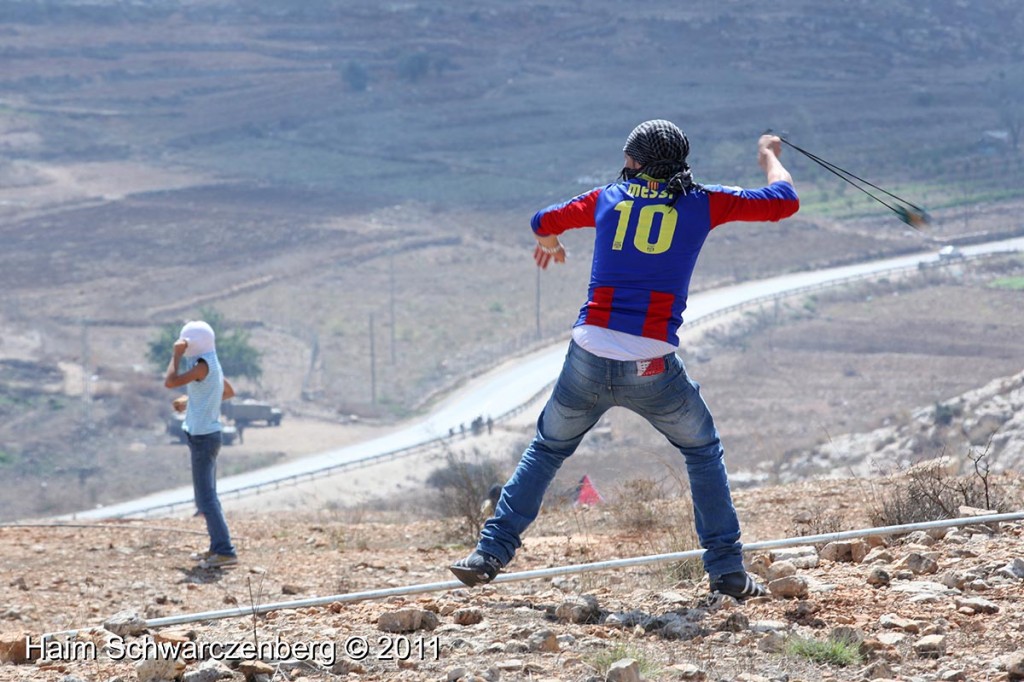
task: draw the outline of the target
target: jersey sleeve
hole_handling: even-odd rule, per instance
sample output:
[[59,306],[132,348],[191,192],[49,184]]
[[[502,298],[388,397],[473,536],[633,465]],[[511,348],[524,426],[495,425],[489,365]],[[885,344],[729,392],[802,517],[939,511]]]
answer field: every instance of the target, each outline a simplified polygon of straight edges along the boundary
[[531,220],[531,226],[534,233],[539,236],[550,236],[560,234],[570,229],[586,227],[593,227],[595,223],[595,209],[598,198],[603,188],[598,188],[577,196],[564,203],[552,205],[536,213]]
[[720,186],[706,186],[709,197],[711,228],[729,222],[738,221],[761,222],[776,222],[791,216],[799,210],[799,199],[793,185],[788,182],[780,181],[758,189],[745,189]]

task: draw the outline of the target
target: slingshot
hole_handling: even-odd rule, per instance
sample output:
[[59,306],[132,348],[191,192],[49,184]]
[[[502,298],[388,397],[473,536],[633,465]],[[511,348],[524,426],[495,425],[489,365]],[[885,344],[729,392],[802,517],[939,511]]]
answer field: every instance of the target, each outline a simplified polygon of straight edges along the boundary
[[[779,136],[780,141],[810,159],[838,177],[852,185],[895,213],[901,221],[915,229],[920,230],[930,222],[930,218],[924,209],[828,161],[792,143],[783,137]],[[867,189],[863,185],[873,188],[896,202],[891,203],[881,198]],[[771,134],[770,130],[765,134]]]

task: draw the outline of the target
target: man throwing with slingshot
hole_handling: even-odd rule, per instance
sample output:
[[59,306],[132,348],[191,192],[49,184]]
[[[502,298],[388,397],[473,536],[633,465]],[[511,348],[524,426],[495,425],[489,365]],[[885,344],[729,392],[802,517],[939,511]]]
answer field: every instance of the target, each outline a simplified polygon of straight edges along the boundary
[[564,460],[573,454],[584,436],[611,406],[625,407],[645,417],[684,456],[705,568],[709,575],[711,591],[741,598],[764,595],[766,589],[745,572],[739,523],[731,497],[719,434],[695,382],[690,379],[676,352],[691,276],[704,241],[715,227],[731,221],[778,221],[795,214],[800,204],[789,173],[780,162],[781,140],[773,135],[762,135],[757,144],[758,161],[766,176],[767,186],[751,190],[695,183],[687,162],[689,142],[678,126],[663,120],[650,120],[635,127],[624,145],[625,165],[618,181],[537,212],[531,224],[538,243],[534,255],[539,268],[567,258],[557,236],[571,228],[596,227],[589,295],[574,326],[565,362],[552,394],[538,420],[536,434],[501,493],[493,516],[486,523],[475,551],[449,568],[468,587],[492,581],[521,545],[521,535],[537,516],[544,494]]

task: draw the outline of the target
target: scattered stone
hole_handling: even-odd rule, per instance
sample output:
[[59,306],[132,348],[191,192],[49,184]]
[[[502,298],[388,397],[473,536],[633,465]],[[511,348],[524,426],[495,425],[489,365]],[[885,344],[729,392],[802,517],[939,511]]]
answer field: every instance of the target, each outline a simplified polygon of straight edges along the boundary
[[749,618],[743,613],[739,611],[734,611],[728,616],[718,629],[733,632],[740,632],[749,629],[750,625]]
[[782,598],[801,598],[806,597],[809,591],[807,580],[799,576],[790,576],[772,581],[768,584],[769,592],[774,596]]
[[868,664],[865,668],[860,671],[860,678],[866,680],[886,679],[886,680],[894,678],[895,674],[887,661],[883,660],[877,660]]
[[817,551],[814,546],[807,545],[779,549],[771,551],[771,557],[773,562],[782,561],[789,561],[799,569],[808,569],[816,567],[819,562],[819,556]]
[[217,682],[218,680],[232,678],[233,672],[218,661],[212,660],[207,661],[200,665],[198,669],[193,671],[187,671],[181,675],[181,682]]
[[[0,663],[20,664],[28,662],[27,640],[31,635],[27,632],[20,632],[16,633],[0,633]],[[33,643],[38,638],[33,637]]]
[[707,679],[707,674],[701,668],[694,664],[690,663],[685,663],[668,666],[667,670],[670,671],[672,679],[684,680],[691,682],[705,682]]
[[450,669],[447,673],[446,678],[447,682],[455,682],[461,678],[465,677],[469,674],[469,670],[464,667],[458,667]]
[[528,650],[538,652],[558,652],[560,647],[555,633],[548,629],[544,629],[536,632],[531,635],[528,641]]
[[807,600],[799,600],[793,608],[787,608],[785,615],[788,619],[799,624],[816,628],[825,627],[827,624],[815,615],[821,611],[821,605],[816,602]]
[[859,648],[865,640],[864,633],[855,628],[847,626],[840,626],[832,629],[829,634],[829,640],[837,642],[844,642],[848,644],[855,645]]
[[763,577],[767,580],[771,581],[795,575],[797,573],[797,569],[793,562],[788,560],[782,560],[771,564],[767,569]]
[[582,595],[567,599],[557,606],[554,614],[560,620],[578,624],[597,622],[600,616],[600,611],[597,599],[591,595]]
[[141,634],[146,631],[146,622],[144,618],[136,612],[131,610],[126,610],[117,613],[110,617],[103,623],[103,627],[107,630],[121,637],[134,636]]
[[863,559],[861,563],[893,563],[894,557],[885,546],[878,546],[871,549]]
[[1004,657],[1001,661],[1001,668],[1005,670],[1009,676],[1010,680],[1024,680],[1024,652],[1017,651]]
[[759,620],[749,622],[749,631],[760,633],[775,632],[783,632],[789,630],[789,624],[783,621],[771,620]]
[[887,646],[896,646],[901,644],[908,639],[908,634],[901,632],[884,632],[878,634],[877,639],[878,641]]
[[638,662],[630,658],[615,661],[609,668],[606,678],[607,682],[640,682],[640,671]]
[[895,629],[914,634],[920,633],[921,624],[917,621],[901,617],[895,614],[884,614],[879,620],[880,627],[890,629]]
[[458,609],[452,612],[453,621],[455,624],[465,626],[478,624],[484,620],[484,615],[482,610],[474,607]]
[[927,531],[923,530],[911,532],[905,539],[907,544],[912,545],[916,545],[926,547],[931,547],[941,538],[937,538]]
[[914,645],[914,651],[920,656],[924,658],[938,658],[946,654],[946,638],[942,635],[934,634],[932,635],[927,635],[919,639]]
[[439,623],[438,617],[433,612],[421,609],[405,608],[394,611],[381,613],[377,620],[377,628],[385,632],[406,633],[421,630],[433,630]]
[[879,567],[873,567],[866,580],[867,583],[875,587],[883,587],[889,585],[891,582],[891,576],[887,571]]
[[981,598],[956,598],[955,602],[957,609],[962,613],[969,615],[980,613],[991,614],[999,612],[1000,608],[992,602]]
[[163,682],[176,679],[185,669],[185,664],[173,659],[146,659],[136,663],[135,668],[136,674],[139,682]]
[[766,578],[768,570],[773,562],[769,554],[757,554],[748,561],[748,570],[761,578]]
[[1019,558],[1015,558],[1008,564],[997,571],[997,575],[1017,580],[1024,580],[1024,559]]
[[891,586],[891,591],[898,592],[937,597],[958,594],[957,590],[949,588],[940,583],[928,581],[911,581],[904,584],[894,585]]
[[248,679],[257,675],[272,675],[276,672],[274,666],[259,660],[248,660],[240,663],[237,669]]
[[331,673],[338,676],[344,676],[349,674],[358,675],[362,675],[366,672],[365,668],[361,662],[352,660],[342,655],[334,664],[330,669]]
[[776,631],[769,631],[757,642],[757,648],[762,651],[772,653],[780,653],[786,650],[788,638],[784,633]]
[[849,541],[836,541],[826,544],[820,552],[820,558],[824,560],[836,562],[852,562],[859,563],[867,553],[867,546],[861,543],[857,550],[857,560],[855,557],[854,543]]
[[933,574],[937,572],[939,567],[937,562],[933,559],[916,552],[911,552],[895,565],[894,569],[900,569],[904,568],[909,570],[916,574]]
[[967,583],[967,578],[952,571],[945,571],[939,578],[939,582],[947,587],[956,590],[963,590]]

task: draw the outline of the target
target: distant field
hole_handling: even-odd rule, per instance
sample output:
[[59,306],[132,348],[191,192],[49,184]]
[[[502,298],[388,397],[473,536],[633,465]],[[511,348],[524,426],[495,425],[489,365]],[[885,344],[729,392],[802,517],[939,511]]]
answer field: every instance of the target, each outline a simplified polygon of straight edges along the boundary
[[1024,290],[1024,277],[1006,277],[993,280],[990,284],[991,287],[1002,289],[1007,289],[1017,291]]
[[[590,234],[567,235],[570,262],[538,276],[530,257],[529,217],[539,208],[615,178],[625,135],[644,118],[671,117],[690,134],[695,175],[704,182],[760,184],[753,144],[769,126],[809,149],[930,209],[935,220],[929,233],[913,232],[873,202],[793,153],[784,154],[804,201],[801,214],[778,225],[727,225],[710,238],[694,279],[695,290],[787,272],[939,247],[948,240],[1020,230],[1024,161],[1013,143],[1024,91],[1024,5],[1004,0],[969,7],[947,0],[922,8],[910,1],[822,6],[809,0],[756,8],[735,3],[630,6],[628,16],[619,2],[454,4],[335,2],[73,3],[33,0],[6,4],[0,20],[0,239],[0,360],[37,377],[0,394],[0,472],[43,494],[17,496],[17,513],[49,511],[182,480],[184,467],[161,431],[167,396],[144,352],[161,325],[196,316],[210,305],[246,331],[264,356],[264,379],[240,387],[312,419],[390,422],[418,411],[473,372],[536,344],[564,338],[581,304],[589,273]],[[775,439],[769,449],[741,440],[738,450],[775,455],[784,449],[771,412],[747,415],[751,432]],[[232,462],[242,469],[289,456],[277,447]],[[715,361],[706,365],[741,373],[709,383],[744,385],[751,368]],[[929,402],[929,386],[917,385],[900,400]],[[939,320],[947,313],[940,297],[919,303]],[[1015,295],[1007,289],[987,289],[978,296]],[[883,331],[903,343],[896,324]]]

